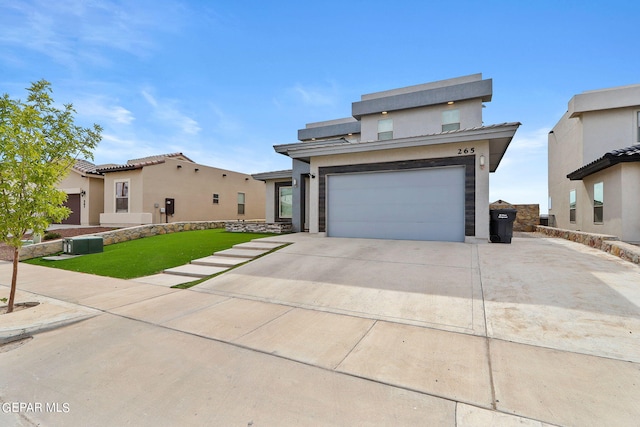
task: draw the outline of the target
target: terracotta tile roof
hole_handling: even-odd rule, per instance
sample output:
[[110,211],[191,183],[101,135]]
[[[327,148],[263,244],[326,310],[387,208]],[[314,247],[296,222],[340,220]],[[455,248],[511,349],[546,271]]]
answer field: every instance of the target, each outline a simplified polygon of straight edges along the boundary
[[177,152],[175,153],[163,154],[150,156],[142,158],[134,159],[127,160],[127,164],[138,164],[155,161],[159,160],[163,160],[165,158],[171,158],[180,157],[187,161],[194,163],[196,163],[190,159],[181,152]]
[[150,156],[142,158],[128,160],[126,164],[120,165],[113,164],[97,166],[97,172],[100,173],[131,170],[140,169],[146,166],[154,165],[164,163],[166,158],[179,158],[192,163],[196,163],[181,153],[172,153],[168,154],[165,154]]
[[614,150],[606,154],[605,155],[605,156],[609,155],[613,157],[622,157],[627,156],[640,155],[640,144],[637,144],[632,146],[616,150]]
[[73,166],[73,170],[74,169],[81,173],[97,173],[96,170],[97,166],[94,164],[86,160],[82,159],[78,159]]
[[146,161],[121,165],[107,165],[96,168],[98,173],[102,173],[118,171],[122,171],[140,169],[146,166],[154,165],[164,163],[166,159],[162,158],[163,159]]
[[636,144],[631,146],[619,149],[613,150],[604,154],[603,156],[588,164],[568,174],[567,177],[571,180],[580,180],[585,177],[622,162],[635,162],[640,161],[640,144]]

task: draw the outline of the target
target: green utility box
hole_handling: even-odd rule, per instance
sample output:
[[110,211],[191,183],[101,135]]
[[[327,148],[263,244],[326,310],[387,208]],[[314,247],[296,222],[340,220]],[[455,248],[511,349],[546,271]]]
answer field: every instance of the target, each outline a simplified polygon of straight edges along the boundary
[[63,242],[63,252],[66,254],[71,254],[76,255],[98,253],[103,252],[103,238],[98,236],[82,236],[80,237],[66,238]]

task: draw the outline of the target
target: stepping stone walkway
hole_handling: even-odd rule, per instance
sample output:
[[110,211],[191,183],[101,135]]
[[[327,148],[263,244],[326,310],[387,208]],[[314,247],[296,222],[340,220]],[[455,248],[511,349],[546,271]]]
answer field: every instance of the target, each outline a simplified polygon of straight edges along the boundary
[[274,249],[281,247],[287,244],[286,242],[269,241],[261,240],[234,245],[233,248],[217,252],[210,256],[194,260],[189,264],[168,269],[159,274],[131,279],[137,282],[171,287],[176,285],[190,282],[216,274],[223,272],[239,264],[247,262]]

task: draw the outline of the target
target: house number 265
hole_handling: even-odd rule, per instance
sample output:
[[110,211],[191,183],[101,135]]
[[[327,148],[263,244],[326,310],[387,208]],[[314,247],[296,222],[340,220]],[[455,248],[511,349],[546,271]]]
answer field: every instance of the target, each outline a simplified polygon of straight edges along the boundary
[[471,154],[475,153],[475,147],[470,147],[472,148],[459,148],[458,151],[458,155],[467,154]]

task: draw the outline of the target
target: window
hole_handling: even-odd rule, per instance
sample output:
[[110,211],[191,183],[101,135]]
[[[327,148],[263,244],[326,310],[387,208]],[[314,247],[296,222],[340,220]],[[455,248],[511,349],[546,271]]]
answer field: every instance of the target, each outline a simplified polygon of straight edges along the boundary
[[214,193],[213,196],[213,204],[219,204],[219,194]]
[[388,140],[393,139],[393,119],[384,119],[378,121],[378,140]]
[[594,184],[594,223],[603,223],[603,205],[604,201],[603,194],[603,182],[599,182]]
[[129,213],[129,181],[115,181],[115,209],[116,213]]
[[576,220],[576,190],[570,190],[569,205],[570,222],[575,224]]
[[640,142],[640,111],[638,111],[637,114],[637,123],[636,121],[637,129],[637,142]]
[[458,109],[451,110],[447,110],[443,111],[442,116],[442,132],[457,130],[461,129],[460,128],[460,115]]
[[292,193],[292,186],[283,186],[279,188],[279,196],[278,198],[279,210],[278,214],[281,219],[292,219],[292,200],[293,202]]
[[238,199],[237,197],[238,203],[238,214],[240,215],[244,215],[245,213],[245,193],[238,193]]

